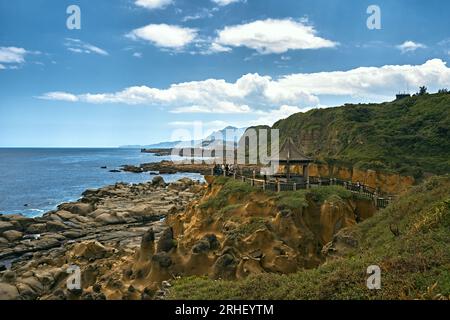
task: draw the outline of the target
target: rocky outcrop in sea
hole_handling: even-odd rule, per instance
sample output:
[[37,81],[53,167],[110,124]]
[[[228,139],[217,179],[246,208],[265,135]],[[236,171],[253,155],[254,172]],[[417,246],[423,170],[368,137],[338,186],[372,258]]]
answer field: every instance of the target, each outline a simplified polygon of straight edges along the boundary
[[[141,242],[151,228],[154,241],[166,234],[165,217],[183,211],[187,204],[202,195],[206,185],[185,178],[171,184],[166,184],[162,178],[157,175],[152,182],[134,185],[120,183],[95,190],[87,190],[78,202],[60,204],[56,210],[52,211],[39,218],[29,218],[18,215],[8,215],[0,216],[0,299],[144,299],[149,295],[149,289],[143,284],[136,288],[136,278],[129,271],[134,261],[135,254],[141,250]],[[74,267],[79,268],[81,276],[81,288],[70,290],[67,281]]]

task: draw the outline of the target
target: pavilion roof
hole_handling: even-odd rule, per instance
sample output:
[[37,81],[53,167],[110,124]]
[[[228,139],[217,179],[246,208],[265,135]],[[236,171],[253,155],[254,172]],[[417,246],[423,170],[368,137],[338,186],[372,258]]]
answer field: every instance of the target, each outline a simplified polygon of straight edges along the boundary
[[278,159],[274,158],[271,159],[277,161],[281,162],[285,162],[289,161],[291,163],[299,162],[301,163],[310,162],[314,161],[312,159],[304,155],[298,148],[293,141],[292,138],[288,137],[281,146],[279,150],[279,157]]

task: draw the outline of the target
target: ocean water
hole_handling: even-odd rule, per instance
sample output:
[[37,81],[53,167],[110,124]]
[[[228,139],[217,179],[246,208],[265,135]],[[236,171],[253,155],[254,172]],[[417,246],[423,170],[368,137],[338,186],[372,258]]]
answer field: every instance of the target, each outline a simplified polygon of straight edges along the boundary
[[[81,193],[87,189],[103,187],[117,182],[138,183],[150,181],[154,177],[147,173],[140,174],[123,172],[117,173],[108,172],[126,164],[135,165],[143,163],[157,162],[168,159],[170,157],[158,157],[151,154],[142,153],[137,149],[127,149],[117,148],[111,149],[20,149],[0,148],[0,214],[20,214],[32,217],[40,216],[45,212],[55,209],[57,205],[63,202],[75,201],[81,197]],[[197,180],[204,180],[200,174],[188,173],[182,173],[171,175],[162,175],[166,182],[173,182],[183,177],[187,177]],[[107,165],[107,169],[100,168]]]

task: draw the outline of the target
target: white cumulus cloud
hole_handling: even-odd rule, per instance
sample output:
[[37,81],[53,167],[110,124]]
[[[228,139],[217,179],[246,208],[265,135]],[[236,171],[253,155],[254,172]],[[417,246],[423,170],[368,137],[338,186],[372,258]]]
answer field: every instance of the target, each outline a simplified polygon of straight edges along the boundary
[[266,54],[275,53],[280,54],[292,50],[330,48],[337,46],[336,42],[325,39],[317,35],[317,31],[313,27],[302,22],[289,19],[277,20],[279,19],[266,19],[239,25],[225,27],[223,30],[218,31],[218,35],[215,43],[223,46],[240,47],[246,47],[257,51],[262,54]]
[[427,47],[424,44],[418,43],[411,41],[405,41],[405,42],[395,47],[398,49],[403,53],[412,52],[416,51],[418,49],[423,49]]
[[136,0],[135,3],[138,6],[143,7],[147,9],[153,10],[154,9],[159,9],[164,8],[169,5],[174,1],[170,0]]
[[106,93],[88,93],[76,95],[72,93],[45,93],[41,98],[54,100],[77,101],[96,104],[113,103],[132,105],[141,104],[162,107],[173,113],[238,113],[254,114],[265,118],[266,123],[273,116],[269,113],[279,110],[273,117],[286,115],[297,111],[320,106],[320,97],[333,96],[355,97],[376,102],[386,101],[393,98],[394,94],[405,89],[406,84],[412,89],[424,85],[432,90],[447,86],[450,82],[450,70],[441,59],[432,59],[421,65],[388,65],[380,67],[363,67],[342,71],[291,74],[275,79],[257,74],[245,74],[234,82],[228,82],[222,79],[211,79],[173,84],[167,88],[163,89],[141,86],[130,87],[118,92]]
[[380,67],[362,67],[346,71],[341,71],[295,74],[285,76],[279,80],[273,88],[281,94],[285,94],[293,90],[300,88],[306,92],[316,95],[331,95],[360,97],[377,100],[390,99],[395,92],[404,90],[406,85],[411,88],[417,88],[423,85],[437,89],[450,83],[450,68],[447,67],[445,62],[439,59],[432,59],[421,65],[387,65]]
[[185,28],[180,26],[163,24],[152,24],[136,29],[129,33],[127,36],[135,40],[139,39],[151,42],[153,44],[158,47],[173,49],[181,49],[195,40],[197,36],[197,30],[190,28]]

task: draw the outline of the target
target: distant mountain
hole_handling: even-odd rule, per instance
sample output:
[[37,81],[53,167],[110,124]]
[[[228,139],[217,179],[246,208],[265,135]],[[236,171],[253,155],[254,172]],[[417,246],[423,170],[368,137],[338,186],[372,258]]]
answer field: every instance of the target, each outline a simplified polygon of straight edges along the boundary
[[146,146],[145,147],[145,148],[152,149],[167,149],[174,148],[178,145],[182,143],[182,141],[174,141],[172,142],[163,142]]
[[238,128],[229,126],[221,130],[216,131],[207,137],[201,142],[201,146],[205,148],[215,148],[222,145],[235,146],[239,141],[242,136],[245,132],[247,128]]
[[221,130],[216,131],[212,133],[205,138],[201,140],[183,141],[179,141],[161,142],[156,144],[146,145],[136,145],[122,146],[119,148],[160,149],[183,148],[194,147],[199,147],[212,149],[217,147],[226,145],[230,146],[234,146],[240,139],[246,130],[246,128],[238,128],[229,126]]

